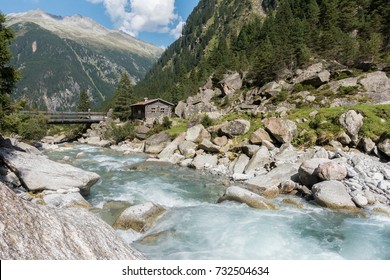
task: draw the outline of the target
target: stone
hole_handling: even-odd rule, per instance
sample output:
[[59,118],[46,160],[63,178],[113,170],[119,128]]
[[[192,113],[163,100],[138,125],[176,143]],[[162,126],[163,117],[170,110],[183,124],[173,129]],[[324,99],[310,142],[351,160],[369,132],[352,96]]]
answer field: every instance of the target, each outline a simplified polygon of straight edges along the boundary
[[200,144],[203,140],[204,139],[210,139],[210,135],[208,131],[206,130],[205,129],[203,125],[199,124],[197,125],[192,127],[187,130],[186,137],[185,141],[189,141]]
[[36,192],[38,191],[79,188],[84,196],[85,195],[89,194],[90,188],[101,178],[98,174],[82,170],[67,164],[59,163],[50,160],[43,156],[25,153],[4,148],[0,148],[0,158],[18,177],[23,183],[28,190]]
[[312,189],[314,200],[320,205],[327,208],[338,210],[356,210],[357,208],[347,191],[345,186],[342,182],[336,181],[325,181],[320,183],[315,184]]
[[25,201],[19,198],[7,187],[0,183],[0,259],[5,260],[94,260],[98,259],[102,260],[145,259],[143,255],[129,246],[127,242],[120,238],[112,228],[98,217],[84,209],[55,209]]
[[270,162],[270,154],[267,148],[263,146],[252,156],[252,157],[249,161],[244,170],[245,175],[246,174],[253,174],[258,170],[262,168],[268,163]]
[[280,194],[289,194],[296,190],[297,188],[297,183],[291,180],[287,180],[282,182],[278,186]]
[[316,75],[324,70],[324,66],[322,62],[319,62],[308,67],[307,69],[303,70],[298,69],[296,72],[296,75],[299,76],[295,78],[294,83],[297,84],[298,84],[306,80],[307,80]]
[[293,198],[284,198],[282,201],[283,203],[291,205],[296,207],[297,208],[303,208],[304,206],[304,204],[298,200]]
[[246,167],[250,160],[250,159],[247,155],[243,154],[241,154],[238,159],[234,166],[233,172],[236,174],[243,174]]
[[372,153],[374,150],[376,146],[375,142],[373,142],[371,138],[367,137],[365,137],[360,141],[360,145],[364,151],[368,154]]
[[297,127],[295,123],[289,120],[278,118],[268,118],[263,121],[264,124],[267,130],[278,142],[282,143],[282,144],[291,142],[294,138],[298,136],[298,132]]
[[316,88],[320,87],[320,86],[325,84],[330,81],[330,79],[331,75],[329,71],[325,70],[322,71],[312,76],[305,79],[301,82],[301,84],[306,85],[310,85]]
[[160,132],[160,133],[154,135],[147,139],[145,142],[144,152],[147,153],[154,154],[158,154],[163,151],[164,148],[167,147],[171,140],[170,136],[164,132]]
[[346,132],[342,132],[337,138],[337,139],[341,144],[345,145],[349,145],[352,141],[352,140],[348,135]]
[[0,147],[9,148],[7,149],[15,150],[19,151],[36,155],[42,155],[42,153],[35,147],[19,141],[19,140],[12,138],[3,138],[0,134]]
[[347,130],[347,132],[351,138],[352,142],[354,142],[354,144],[357,144],[359,131],[363,125],[363,121],[364,117],[359,113],[353,110],[351,110],[346,113],[342,114],[339,119],[340,124]]
[[267,210],[271,210],[276,209],[275,205],[272,204],[268,202],[261,196],[250,191],[236,186],[231,186],[233,187],[230,187],[226,190],[224,195],[218,200],[218,203],[221,203],[225,201],[235,201],[240,203],[244,203],[253,208]]
[[247,120],[242,119],[238,119],[233,121],[228,122],[223,126],[220,128],[219,133],[226,136],[230,138],[232,138],[236,136],[242,135],[248,132],[251,126],[249,121]]
[[176,150],[178,150],[178,146],[183,142],[185,141],[186,134],[184,133],[182,133],[178,136],[161,151],[158,156],[159,159],[168,159],[173,156]]
[[315,158],[304,161],[299,168],[298,172],[301,183],[310,188],[311,187],[315,184],[319,182],[320,180],[317,175],[316,170],[320,164],[331,162],[329,159],[318,158]]
[[204,140],[200,143],[198,148],[210,153],[220,153],[221,149],[222,148],[214,144],[209,140],[207,139],[202,139]]
[[366,207],[369,203],[368,204],[368,199],[363,195],[361,194],[359,194],[355,196],[352,199],[352,200],[358,207],[362,208]]
[[148,202],[143,204],[130,207],[123,211],[115,222],[113,226],[116,229],[126,230],[131,229],[137,232],[143,233],[150,229],[154,225],[158,218],[159,218],[167,211],[163,207],[157,204],[150,202]]
[[247,155],[247,156],[251,158],[259,151],[260,147],[261,146],[253,145],[244,145],[243,147],[242,145],[242,149],[241,147],[243,153]]
[[381,180],[378,184],[378,188],[380,188],[382,190],[386,191],[390,191],[390,181],[388,180]]
[[378,149],[386,155],[390,157],[390,137],[388,137],[380,141],[378,145]]
[[217,145],[218,146],[223,147],[227,145],[228,143],[228,138],[226,136],[222,136],[220,137],[216,137],[213,141],[213,143]]
[[92,207],[91,206],[90,203],[85,200],[81,195],[79,192],[72,192],[74,193],[58,194],[49,194],[44,196],[43,199],[46,205],[58,208],[84,208],[88,209]]
[[238,90],[242,88],[243,84],[243,81],[240,74],[236,72],[230,75],[228,75],[219,83],[220,87],[224,94],[225,95],[229,96],[233,94]]
[[340,181],[346,178],[348,174],[347,169],[343,164],[339,164],[333,161],[328,162],[320,163],[315,171],[317,176],[322,180],[328,181],[332,180],[336,180]]
[[175,108],[175,115],[180,118],[183,118],[184,116],[184,114],[186,107],[187,104],[185,102],[181,101],[180,100],[178,104]]
[[195,157],[197,146],[198,145],[190,141],[184,141],[178,145],[178,148],[181,153],[186,159],[193,158]]
[[369,205],[371,205],[375,204],[376,200],[375,196],[369,189],[365,189],[367,190],[364,190],[364,195],[367,199]]
[[203,154],[201,155],[197,155],[193,161],[192,160],[191,166],[199,170],[206,169],[214,167],[216,167],[218,163],[218,157],[215,155],[207,155]]
[[255,145],[259,145],[263,144],[264,140],[268,141],[272,143],[272,140],[270,136],[264,129],[260,128],[259,128],[252,134],[249,140],[250,142],[251,143]]
[[387,76],[385,72],[379,71],[374,72],[363,75],[361,79],[359,79],[359,83],[364,87],[367,96],[372,99],[376,103],[386,103],[390,102],[390,94],[389,96],[390,88],[390,80]]

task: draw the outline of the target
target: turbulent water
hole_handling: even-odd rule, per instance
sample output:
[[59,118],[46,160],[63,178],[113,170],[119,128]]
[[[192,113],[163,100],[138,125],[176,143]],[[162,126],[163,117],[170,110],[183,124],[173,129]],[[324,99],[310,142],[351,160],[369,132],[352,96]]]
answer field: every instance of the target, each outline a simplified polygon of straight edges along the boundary
[[144,234],[140,234],[129,231],[118,231],[121,236],[149,258],[154,259],[274,259],[282,260],[294,259],[390,259],[390,218],[374,214],[367,219],[355,214],[338,213],[305,203],[302,209],[282,203],[282,197],[275,200],[279,208],[276,212],[252,209],[244,205],[232,202],[215,204],[224,191],[224,179],[219,177],[211,177],[196,171],[165,164],[145,163],[147,157],[143,155],[126,155],[106,149],[88,146],[76,145],[65,147],[47,154],[52,159],[60,161],[66,156],[70,157],[70,164],[100,174],[103,179],[92,188],[88,201],[97,209],[93,210],[104,217],[99,209],[103,209],[107,201],[126,201],[130,206],[150,201],[158,203],[167,208],[167,212],[152,229]]

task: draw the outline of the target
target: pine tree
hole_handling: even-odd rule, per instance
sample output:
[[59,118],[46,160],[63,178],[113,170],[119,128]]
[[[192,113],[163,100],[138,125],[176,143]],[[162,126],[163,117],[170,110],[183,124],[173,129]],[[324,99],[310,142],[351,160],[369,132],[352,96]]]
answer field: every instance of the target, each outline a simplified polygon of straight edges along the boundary
[[78,101],[77,111],[80,112],[87,112],[91,107],[90,100],[86,89],[85,89],[80,92],[79,103]]
[[117,88],[114,94],[113,105],[113,109],[114,117],[118,118],[122,121],[126,121],[130,119],[131,115],[131,109],[130,105],[135,102],[133,95],[133,87],[130,80],[129,76],[125,73],[123,73],[120,80]]

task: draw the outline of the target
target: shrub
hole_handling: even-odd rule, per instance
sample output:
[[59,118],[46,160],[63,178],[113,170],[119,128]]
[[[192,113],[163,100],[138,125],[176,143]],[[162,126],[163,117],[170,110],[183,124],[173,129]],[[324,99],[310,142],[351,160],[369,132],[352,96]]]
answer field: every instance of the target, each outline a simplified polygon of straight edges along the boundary
[[36,116],[29,118],[19,124],[18,130],[18,134],[26,141],[39,140],[46,136],[47,130],[47,118],[40,114]]
[[359,89],[359,87],[357,86],[341,86],[339,89],[339,94],[342,95],[356,95],[358,93]]
[[135,137],[135,128],[133,124],[129,122],[128,122],[123,125],[110,124],[112,129],[107,131],[105,137],[112,140],[116,143],[122,142],[126,140],[133,140]]
[[209,127],[213,125],[213,121],[206,113],[202,118],[200,122],[205,128]]
[[170,129],[172,125],[172,121],[168,118],[170,117],[164,116],[163,121],[162,119],[162,124],[161,124],[163,128],[168,129]]

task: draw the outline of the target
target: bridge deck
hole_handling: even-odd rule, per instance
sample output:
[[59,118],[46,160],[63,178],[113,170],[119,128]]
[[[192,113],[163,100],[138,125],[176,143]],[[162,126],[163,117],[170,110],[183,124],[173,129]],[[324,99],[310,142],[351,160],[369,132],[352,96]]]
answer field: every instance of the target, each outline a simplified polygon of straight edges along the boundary
[[48,124],[86,124],[99,123],[106,120],[106,115],[102,112],[53,112],[41,111],[37,112],[31,111],[21,111],[21,113],[31,116],[35,116],[40,114],[48,118]]

